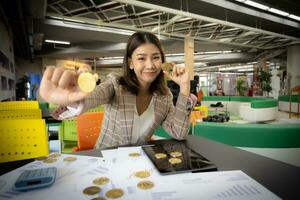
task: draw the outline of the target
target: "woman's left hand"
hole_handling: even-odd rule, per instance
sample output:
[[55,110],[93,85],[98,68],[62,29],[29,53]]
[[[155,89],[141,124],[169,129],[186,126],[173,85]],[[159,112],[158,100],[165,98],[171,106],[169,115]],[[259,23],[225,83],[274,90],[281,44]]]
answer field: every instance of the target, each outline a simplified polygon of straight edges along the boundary
[[168,71],[163,71],[166,76],[170,79],[172,80],[180,86],[180,92],[187,96],[189,96],[190,92],[190,83],[189,74],[184,67],[178,67],[173,63],[171,63],[173,67],[173,69],[171,73],[166,72]]

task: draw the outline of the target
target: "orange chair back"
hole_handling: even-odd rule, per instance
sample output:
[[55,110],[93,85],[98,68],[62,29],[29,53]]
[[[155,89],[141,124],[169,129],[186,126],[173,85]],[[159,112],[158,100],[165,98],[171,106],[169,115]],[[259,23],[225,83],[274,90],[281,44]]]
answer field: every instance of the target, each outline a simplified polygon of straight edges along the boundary
[[88,113],[81,115],[77,117],[77,126],[78,146],[78,151],[83,150],[92,149],[94,146],[99,136],[100,131],[104,114],[103,112],[95,112],[91,113]]
[[196,125],[197,120],[202,118],[201,113],[200,111],[192,111],[191,114],[191,119],[190,120],[193,126],[195,126],[195,123]]

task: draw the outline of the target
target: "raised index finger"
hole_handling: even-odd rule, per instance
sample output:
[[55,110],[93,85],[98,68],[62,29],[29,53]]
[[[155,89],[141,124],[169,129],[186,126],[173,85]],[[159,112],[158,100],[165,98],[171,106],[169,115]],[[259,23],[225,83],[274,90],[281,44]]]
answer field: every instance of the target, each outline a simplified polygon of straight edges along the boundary
[[44,73],[43,77],[44,78],[42,79],[51,80],[55,67],[54,66],[50,66],[48,67],[47,67]]

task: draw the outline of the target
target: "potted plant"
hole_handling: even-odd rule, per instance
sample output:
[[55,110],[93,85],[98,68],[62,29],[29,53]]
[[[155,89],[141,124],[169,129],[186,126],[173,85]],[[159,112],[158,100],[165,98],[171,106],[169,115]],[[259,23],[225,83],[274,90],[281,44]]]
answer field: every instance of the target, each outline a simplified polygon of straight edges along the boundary
[[245,96],[245,94],[248,89],[247,85],[246,84],[246,80],[242,77],[241,77],[237,79],[235,89],[236,89],[239,96]]
[[272,90],[271,84],[271,80],[272,74],[268,71],[260,70],[259,81],[260,79],[261,84],[261,88],[265,96],[269,96],[269,94]]

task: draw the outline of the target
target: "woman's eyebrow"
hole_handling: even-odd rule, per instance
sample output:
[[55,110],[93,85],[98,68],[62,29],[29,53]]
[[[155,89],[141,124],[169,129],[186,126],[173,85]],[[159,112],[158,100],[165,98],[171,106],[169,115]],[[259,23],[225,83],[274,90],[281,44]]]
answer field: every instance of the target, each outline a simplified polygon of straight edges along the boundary
[[[148,54],[144,54],[140,53],[141,54],[135,54],[138,56],[144,56]],[[154,53],[153,52],[152,56],[155,55],[160,55],[160,53],[158,52]]]
[[160,55],[160,53],[158,51],[157,53],[153,53],[152,55]]

